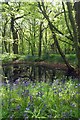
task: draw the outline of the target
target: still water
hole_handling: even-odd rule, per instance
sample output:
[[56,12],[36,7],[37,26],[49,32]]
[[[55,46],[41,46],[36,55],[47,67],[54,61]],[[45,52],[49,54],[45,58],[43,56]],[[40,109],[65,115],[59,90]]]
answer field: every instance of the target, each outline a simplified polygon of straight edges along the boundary
[[50,82],[54,82],[54,80],[58,79],[63,81],[64,83],[64,81],[70,79],[68,78],[72,76],[67,76],[66,73],[66,71],[60,70],[50,69],[45,67],[39,66],[32,66],[24,64],[16,64],[18,65],[13,65],[3,66],[3,80],[1,80],[5,82],[7,81],[11,83],[13,83],[17,80],[27,80],[35,82],[37,81],[41,82],[39,81]]

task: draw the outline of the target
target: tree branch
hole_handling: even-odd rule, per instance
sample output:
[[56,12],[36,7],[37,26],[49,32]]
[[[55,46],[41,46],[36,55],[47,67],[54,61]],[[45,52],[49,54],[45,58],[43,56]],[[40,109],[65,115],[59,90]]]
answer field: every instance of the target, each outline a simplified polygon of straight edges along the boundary
[[20,16],[13,19],[15,20],[19,19],[25,16],[24,15]]
[[65,12],[63,11],[62,11],[58,13],[53,17],[55,18],[59,16],[61,14]]
[[70,43],[63,40],[59,39],[60,41],[70,45],[73,46],[74,46],[74,45]]
[[[43,15],[44,15],[44,17],[46,18],[46,17],[49,18],[48,15],[45,16],[44,12],[47,12],[45,11],[44,3],[42,2],[43,5],[43,10],[42,9],[40,4],[40,2],[38,2],[38,6],[39,7]],[[64,36],[68,39],[70,40],[73,41],[73,39],[68,36],[64,35],[61,31],[57,29],[52,23],[52,26],[56,30],[56,32],[58,32],[60,34]],[[44,11],[43,10],[44,10]]]

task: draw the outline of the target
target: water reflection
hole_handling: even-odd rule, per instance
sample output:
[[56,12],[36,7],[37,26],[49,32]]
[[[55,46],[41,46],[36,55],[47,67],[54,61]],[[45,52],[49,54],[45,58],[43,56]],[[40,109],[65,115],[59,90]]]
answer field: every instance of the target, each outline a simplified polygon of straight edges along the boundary
[[48,82],[52,82],[56,79],[65,79],[66,78],[65,75],[65,71],[62,71],[53,69],[45,68],[47,67],[38,66],[34,67],[36,66],[32,66],[24,64],[19,64],[21,65],[15,64],[17,65],[3,66],[4,80],[2,81],[5,81],[7,77],[7,81],[8,79],[10,83],[11,81],[12,83],[16,81],[18,79],[24,79],[29,80],[34,82],[39,81],[40,82],[41,81]]

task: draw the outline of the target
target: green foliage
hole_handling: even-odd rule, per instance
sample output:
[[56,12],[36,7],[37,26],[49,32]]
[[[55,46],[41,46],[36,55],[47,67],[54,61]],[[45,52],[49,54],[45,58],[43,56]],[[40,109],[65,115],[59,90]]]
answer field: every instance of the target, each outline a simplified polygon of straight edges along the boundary
[[[59,63],[64,63],[63,59],[62,58],[59,54],[52,54],[48,56],[45,60],[50,62]],[[73,65],[77,63],[75,63],[77,60],[76,55],[74,54],[66,54],[66,57],[70,63],[74,64]],[[44,57],[43,58],[44,60]]]
[[76,65],[77,63],[77,59],[75,54],[67,54],[66,57],[72,64]]
[[22,55],[15,54],[11,54],[5,53],[7,54],[2,54],[1,57],[2,62],[5,63],[19,59],[17,60],[23,60],[24,58],[24,56]]
[[25,56],[25,60],[28,61],[34,61],[38,59],[38,56],[34,56],[29,55]]
[[49,61],[52,62],[58,62],[62,63],[63,61],[60,55],[58,54],[51,54],[49,58]]
[[[1,57],[2,62],[5,63],[15,60],[25,61],[29,62],[28,61],[36,62],[43,61],[50,62],[59,63],[63,63],[63,60],[59,54],[54,54],[48,55],[50,54],[43,55],[40,59],[36,54],[35,56],[27,55],[28,56],[24,55],[12,54],[2,54]],[[75,54],[67,54],[66,57],[70,63],[73,63],[71,64],[76,65],[77,61],[76,56]]]
[[[37,2],[12,2],[8,2],[8,4],[4,2],[0,10],[2,12],[3,24],[0,24],[2,33],[3,33],[1,39],[2,48],[2,52],[4,55],[6,51],[12,54],[12,55],[7,54],[9,55],[6,56],[5,54],[5,59],[3,56],[2,58],[3,62],[10,61],[14,59],[26,60],[37,61],[47,60],[51,62],[63,62],[62,58],[58,55],[52,55],[50,54],[55,53],[57,54],[57,48],[55,44],[53,37],[52,39],[52,34],[50,29],[49,28],[48,22],[45,18],[42,13],[39,9]],[[44,6],[46,10],[46,14],[47,14],[50,20],[50,22],[54,25],[53,30],[55,33],[61,49],[65,54],[69,53],[71,54],[76,52],[74,48],[75,48],[74,42],[72,36],[74,37],[72,29],[68,15],[69,12],[66,12],[66,17],[68,25],[68,26],[67,26],[64,14],[64,10],[61,2],[59,1],[54,1],[54,3],[52,2],[44,2]],[[18,41],[17,48],[18,46],[18,54],[25,54],[25,56],[29,54],[31,56],[27,58],[22,55],[23,56],[15,55],[14,55],[11,53],[14,53],[13,44],[15,40],[13,39],[13,35],[11,31],[11,22],[12,16],[14,19],[14,26],[13,24],[16,34],[17,32],[17,37],[15,36]],[[41,58],[35,57],[33,56],[38,56],[40,47],[39,48],[40,42],[39,44],[40,38],[40,23],[43,22],[42,29],[41,51]],[[70,56],[66,58],[68,58],[69,62],[72,62],[76,60],[76,58],[72,56]],[[67,7],[65,3],[64,1],[65,11],[67,11]],[[75,10],[73,8],[73,14]],[[46,52],[49,54],[48,56],[46,53]],[[69,26],[69,28],[67,27]],[[69,30],[70,28],[70,32]],[[71,39],[72,37],[72,41]],[[10,57],[12,56],[12,58]],[[75,14],[74,15],[75,17]]]
[[65,82],[64,84],[58,80],[55,80],[54,83],[50,84],[50,83],[39,82],[35,83],[28,81],[23,80],[23,81],[16,80],[16,81],[13,85],[7,84],[3,84],[0,88],[0,95],[2,98],[2,116],[4,120],[7,119],[14,118],[12,119],[19,118],[26,118],[24,119],[33,118],[78,118],[80,115],[79,111],[78,110],[78,98],[79,96],[78,89],[80,85],[80,84],[78,84],[76,79],[75,78],[74,82],[71,80]]

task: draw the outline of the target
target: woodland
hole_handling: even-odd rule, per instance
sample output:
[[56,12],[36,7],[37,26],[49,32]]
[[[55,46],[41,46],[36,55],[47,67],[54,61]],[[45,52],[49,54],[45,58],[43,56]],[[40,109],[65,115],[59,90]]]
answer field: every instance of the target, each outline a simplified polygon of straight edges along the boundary
[[80,116],[79,109],[80,111],[80,105],[79,100],[80,96],[79,92],[80,88],[80,1],[76,2],[70,1],[63,2],[65,1],[52,0],[48,2],[44,0],[36,0],[33,2],[14,2],[6,1],[0,3],[0,31],[1,29],[0,36],[0,58],[1,62],[0,69],[1,80],[0,87],[1,105],[0,116],[2,120],[12,120],[19,119],[23,120],[32,119],[62,119],[62,118],[79,120]]

